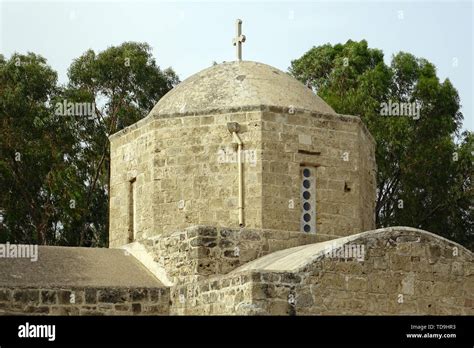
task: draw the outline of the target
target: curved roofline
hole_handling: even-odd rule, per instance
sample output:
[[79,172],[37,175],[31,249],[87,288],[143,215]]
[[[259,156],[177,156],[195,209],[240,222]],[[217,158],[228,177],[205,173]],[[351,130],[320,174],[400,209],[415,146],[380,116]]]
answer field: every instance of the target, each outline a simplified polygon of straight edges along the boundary
[[432,240],[440,241],[457,247],[465,253],[472,259],[474,259],[474,253],[458,243],[443,237],[427,231],[410,227],[402,226],[396,226],[392,227],[384,228],[364,232],[349,236],[318,243],[305,245],[282,250],[272,253],[250,262],[230,272],[230,274],[253,271],[256,272],[264,271],[281,273],[288,272],[301,272],[308,266],[321,259],[330,251],[338,249],[347,244],[369,237],[373,237],[378,238],[387,233],[394,234],[397,232],[407,232],[410,234],[417,234],[427,237]]
[[332,107],[319,96],[289,73],[264,63],[253,61],[230,61],[208,67],[190,76],[176,86],[162,97],[153,108],[152,112],[167,114],[182,111],[199,111],[211,108],[223,109],[230,106],[236,107],[259,104],[300,107],[315,111],[335,113]]

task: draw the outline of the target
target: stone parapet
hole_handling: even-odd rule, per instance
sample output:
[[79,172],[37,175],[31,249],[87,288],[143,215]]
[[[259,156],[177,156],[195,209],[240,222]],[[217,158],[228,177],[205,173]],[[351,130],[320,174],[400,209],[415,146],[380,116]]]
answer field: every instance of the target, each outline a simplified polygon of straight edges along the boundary
[[169,299],[170,293],[169,288],[145,288],[141,287],[131,288],[102,287],[98,288],[89,287],[71,288],[16,288],[0,287],[0,315],[16,315],[20,314],[33,315],[147,315],[169,315]]

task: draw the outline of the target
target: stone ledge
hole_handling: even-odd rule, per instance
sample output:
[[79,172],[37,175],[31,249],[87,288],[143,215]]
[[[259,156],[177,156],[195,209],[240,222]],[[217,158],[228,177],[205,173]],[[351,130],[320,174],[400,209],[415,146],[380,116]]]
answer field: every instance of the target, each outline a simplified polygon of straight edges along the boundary
[[318,112],[296,107],[291,109],[291,115],[290,112],[290,108],[272,105],[248,105],[248,106],[225,108],[208,109],[173,113],[167,114],[157,114],[150,112],[147,116],[135,123],[109,136],[109,140],[115,139],[131,132],[153,121],[153,120],[162,119],[184,117],[202,116],[248,112],[256,112],[254,111],[281,113],[286,113],[291,116],[301,114],[313,117],[317,117],[329,120],[337,120],[345,122],[352,122],[359,123],[363,128],[365,133],[371,140],[371,142],[375,143],[374,139],[359,116],[341,114]]

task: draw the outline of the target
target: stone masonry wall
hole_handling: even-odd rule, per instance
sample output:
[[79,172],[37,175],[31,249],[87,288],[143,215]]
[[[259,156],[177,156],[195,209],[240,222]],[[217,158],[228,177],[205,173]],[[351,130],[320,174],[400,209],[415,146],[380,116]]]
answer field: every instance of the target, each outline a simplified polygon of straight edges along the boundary
[[[316,233],[344,236],[375,228],[374,212],[375,198],[375,174],[376,170],[374,149],[375,145],[373,139],[359,118],[352,116],[316,114],[300,110],[271,108],[262,114],[262,133],[263,151],[262,155],[263,207],[264,212],[262,224],[264,228],[298,231],[300,227],[301,206],[300,202],[301,178],[300,169],[302,165],[315,168],[316,182]],[[288,207],[291,199],[295,203],[294,208]]]
[[[244,225],[248,228],[260,228],[290,231],[300,231],[300,165],[307,165],[316,168],[317,233],[339,236],[351,234],[374,228],[375,176],[374,141],[358,117],[340,115],[311,113],[301,110],[292,110],[267,106],[256,106],[244,111],[222,111],[204,114],[150,116],[110,137],[111,151],[110,246],[117,247],[128,243],[128,232],[132,224],[130,211],[134,209],[136,241],[198,224],[234,227],[238,227],[238,171],[236,151],[233,147],[233,139],[227,128],[227,122],[238,122],[241,128],[239,134],[243,142],[244,204]],[[135,179],[135,209],[130,204],[130,182]]]
[[171,293],[171,304],[170,313],[173,315],[240,315],[259,314],[260,310],[252,304],[253,280],[251,275],[239,275],[230,277],[222,276],[218,276],[196,282],[173,287]]
[[151,127],[139,127],[133,131],[125,133],[122,137],[111,141],[110,188],[109,218],[110,224],[109,243],[112,247],[129,243],[130,217],[131,181],[134,180],[135,199],[134,224],[136,228],[136,239],[143,235],[151,234],[154,229],[153,193],[155,189],[155,184],[153,180],[153,165],[156,151],[155,134]]
[[330,239],[330,236],[316,235],[288,231],[228,228],[205,226],[194,226],[169,234],[160,235],[144,242],[145,246],[151,254],[155,256],[155,261],[166,270],[169,278],[175,283],[181,284],[198,280],[217,274],[225,274],[242,265],[272,252],[296,246],[314,243]]
[[170,293],[169,288],[61,288],[46,288],[42,289],[34,288],[5,288],[0,288],[0,315],[24,314],[29,315],[165,315],[169,314],[169,307]]
[[459,245],[438,237],[434,238],[428,234],[420,234],[398,228],[395,232],[391,231],[370,234],[349,244],[364,244],[366,252],[365,260],[361,262],[354,259],[339,259],[326,256],[320,257],[300,270],[293,272],[261,272],[260,279],[253,286],[261,289],[261,297],[254,297],[253,303],[262,313],[284,315],[397,315],[406,314],[429,315],[474,315],[474,259],[471,252]]
[[[252,266],[252,262],[226,274],[209,273],[169,288],[87,288],[40,288],[0,287],[0,315],[30,314],[35,315],[277,315],[474,315],[474,257],[472,252],[455,243],[427,232],[404,227],[395,227],[366,232],[338,244],[338,239],[297,249],[293,252],[266,256],[273,262],[254,261],[262,268]],[[250,241],[257,249],[267,245],[269,250],[278,250],[278,238],[272,241],[252,238],[263,234],[250,230],[243,230],[219,229],[197,226],[173,237],[182,242],[184,252],[195,241],[197,250],[210,250],[225,241],[220,250],[234,250],[226,243],[235,240]],[[336,254],[345,246],[364,246],[363,258],[356,258],[344,253]],[[283,265],[277,258],[283,256],[292,255]],[[180,247],[170,240],[166,241],[173,250]],[[225,256],[217,257],[218,263],[225,263]],[[288,236],[280,241],[293,241],[295,237]],[[308,254],[308,247],[316,252]]]
[[261,224],[261,165],[256,151],[261,147],[259,127],[253,126],[253,121],[260,118],[259,111],[224,115],[205,115],[154,120],[157,140],[156,146],[161,150],[157,154],[154,175],[156,190],[153,198],[155,205],[155,233],[165,233],[193,225],[200,224],[234,227],[238,227],[238,166],[236,162],[236,153],[232,146],[233,138],[227,127],[227,121],[239,122],[241,128],[239,135],[244,144],[244,150],[255,150],[255,157],[244,159],[244,183],[245,226],[249,228],[259,228]]
[[244,183],[245,226],[251,228],[261,228],[261,147],[259,122],[261,111],[247,112],[160,118],[147,118],[111,137],[111,153],[110,246],[115,247],[127,244],[128,229],[130,224],[129,203],[129,180],[135,175],[138,194],[135,213],[138,219],[136,240],[140,240],[197,224],[209,224],[221,226],[238,227],[238,167],[236,161],[236,152],[232,146],[233,138],[227,127],[227,121],[239,122],[241,128],[239,135],[244,143]]
[[359,159],[358,170],[360,181],[359,202],[359,211],[357,213],[361,218],[361,231],[368,231],[375,228],[376,193],[377,187],[376,177],[377,167],[375,159],[375,148],[373,139],[365,127],[359,127]]

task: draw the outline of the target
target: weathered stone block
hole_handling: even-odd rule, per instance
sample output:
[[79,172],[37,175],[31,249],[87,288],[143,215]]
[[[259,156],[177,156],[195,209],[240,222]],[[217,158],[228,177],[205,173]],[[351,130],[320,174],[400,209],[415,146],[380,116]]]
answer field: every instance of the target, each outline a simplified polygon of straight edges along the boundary
[[79,307],[71,306],[52,306],[51,309],[50,313],[53,315],[68,316],[76,316],[80,314],[80,310]]
[[366,277],[357,277],[349,276],[347,280],[347,290],[351,291],[355,291],[366,292],[368,288],[368,282]]
[[148,298],[148,290],[146,289],[133,289],[130,291],[130,295],[131,301],[140,301],[147,300]]
[[302,292],[297,293],[296,299],[296,306],[299,307],[309,307],[313,305],[314,303],[313,298],[310,292],[308,291],[307,291],[300,293]]
[[368,276],[368,280],[369,290],[370,292],[379,293],[384,293],[386,292],[385,288],[386,280],[377,275],[372,275],[372,274]]
[[456,276],[463,276],[464,274],[463,268],[463,264],[459,262],[453,262],[451,265],[451,274],[455,275]]
[[11,290],[9,289],[0,289],[0,302],[6,301],[4,302],[11,301],[12,297]]
[[260,240],[261,237],[260,236],[256,231],[250,230],[242,230],[240,234],[240,238],[243,240],[252,240],[257,241],[255,240]]
[[147,305],[143,307],[142,308],[142,313],[148,315],[164,315],[168,314],[168,310],[166,306],[162,305]]
[[268,284],[261,283],[257,284],[254,284],[253,288],[252,289],[252,298],[256,300],[266,299],[271,298],[276,296],[275,286],[271,284]]
[[373,264],[375,269],[387,270],[387,260],[383,257],[374,257],[373,260],[374,263]]
[[295,312],[295,308],[290,305],[287,301],[274,301],[269,304],[267,308],[267,313],[270,315],[294,315],[296,311]]
[[25,290],[15,290],[13,296],[15,302],[18,302],[26,304],[31,303],[39,303],[39,290],[29,290],[23,289]]
[[291,284],[296,283],[300,283],[301,281],[301,277],[298,275],[294,273],[281,273],[280,277],[280,281],[283,283],[287,283]]
[[441,249],[439,245],[435,244],[430,244],[428,248],[428,255],[430,264],[436,263],[437,262],[441,255]]
[[47,306],[27,306],[24,311],[27,314],[42,314],[44,315],[49,314],[50,310],[51,309]]
[[99,290],[98,295],[98,300],[99,302],[108,303],[123,303],[125,302],[129,299],[128,292],[124,290],[120,289],[102,289],[104,290]]
[[96,304],[97,302],[97,290],[93,288],[86,288],[85,291],[85,303],[88,304]]
[[390,269],[396,271],[410,271],[411,269],[411,257],[406,255],[401,255],[393,253],[390,257]]
[[200,236],[209,237],[216,237],[217,235],[217,228],[209,226],[200,226],[198,230],[198,232]]
[[46,304],[56,304],[58,300],[56,291],[52,290],[42,290],[41,293],[41,303]]
[[114,306],[114,309],[119,312],[129,312],[131,310],[131,306],[128,304],[118,304]]
[[411,295],[413,295],[415,291],[415,274],[412,272],[410,272],[402,279],[401,284],[402,285],[401,289],[401,293]]

